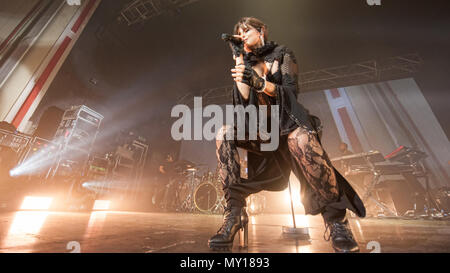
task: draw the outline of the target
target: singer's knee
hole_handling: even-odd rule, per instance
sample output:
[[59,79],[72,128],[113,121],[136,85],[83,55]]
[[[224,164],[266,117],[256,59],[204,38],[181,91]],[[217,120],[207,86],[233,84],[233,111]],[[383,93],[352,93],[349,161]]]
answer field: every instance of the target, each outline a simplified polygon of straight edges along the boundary
[[232,126],[228,125],[223,125],[219,130],[217,134],[216,135],[216,145],[218,149],[224,141],[227,141],[232,140],[234,129]]

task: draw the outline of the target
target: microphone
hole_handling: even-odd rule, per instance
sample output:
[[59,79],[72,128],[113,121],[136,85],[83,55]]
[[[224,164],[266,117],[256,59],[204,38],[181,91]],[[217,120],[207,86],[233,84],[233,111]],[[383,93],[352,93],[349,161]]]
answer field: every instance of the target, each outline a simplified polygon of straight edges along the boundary
[[237,44],[242,43],[242,40],[239,38],[233,37],[235,36],[228,34],[224,33],[221,35],[221,39],[225,41],[226,42],[231,42]]

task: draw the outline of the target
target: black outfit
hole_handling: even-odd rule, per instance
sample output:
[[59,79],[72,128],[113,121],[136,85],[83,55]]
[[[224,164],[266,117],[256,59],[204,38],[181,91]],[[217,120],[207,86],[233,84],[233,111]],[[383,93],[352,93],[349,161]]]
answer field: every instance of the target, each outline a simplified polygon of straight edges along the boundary
[[165,173],[161,173],[163,172],[159,171],[159,177],[160,181],[164,183],[164,184],[168,184],[171,179],[175,176],[175,168],[176,162],[172,162],[166,161],[159,166],[162,166],[164,169]]
[[176,186],[175,188],[172,182],[176,176],[176,171],[175,173],[176,162],[166,161],[160,164],[164,169],[165,174],[160,171],[162,170],[158,170],[157,180],[157,184],[155,185],[154,190],[152,202],[156,205],[160,206],[165,209],[175,206],[175,198],[168,198],[168,196],[176,196]]
[[[263,190],[280,191],[287,187],[291,170],[296,175],[301,184],[301,197],[306,213],[314,215],[321,213],[327,221],[344,218],[347,207],[360,217],[365,217],[365,209],[362,201],[344,177],[332,166],[327,154],[322,148],[320,143],[319,126],[320,120],[316,117],[310,115],[307,109],[297,102],[298,86],[298,69],[294,53],[286,47],[270,42],[264,46],[251,53],[244,55],[245,65],[253,65],[261,61],[265,61],[269,68],[269,72],[266,76],[267,81],[276,84],[276,96],[272,97],[250,90],[249,100],[244,100],[235,84],[233,92],[233,105],[269,105],[278,105],[280,110],[279,122],[280,128],[280,136],[279,147],[276,151],[268,152],[260,150],[261,140],[249,141],[225,140],[218,142],[217,156],[219,163],[219,172],[228,208],[240,208],[245,207],[245,197]],[[248,179],[241,178],[237,147],[248,150]],[[330,183],[333,170],[336,178],[334,184]],[[311,145],[303,145],[306,135]]]

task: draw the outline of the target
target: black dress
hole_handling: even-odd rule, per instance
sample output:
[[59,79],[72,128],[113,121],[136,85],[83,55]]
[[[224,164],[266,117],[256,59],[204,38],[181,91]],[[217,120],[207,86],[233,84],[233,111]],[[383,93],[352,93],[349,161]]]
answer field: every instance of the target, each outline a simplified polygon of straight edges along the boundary
[[[276,85],[276,97],[271,97],[265,94],[260,94],[251,90],[248,100],[244,100],[235,84],[233,92],[233,105],[253,105],[257,107],[262,104],[271,105],[278,105],[280,111],[279,115],[280,137],[279,146],[276,151],[263,151],[259,149],[261,141],[241,141],[235,140],[229,141],[225,140],[218,146],[217,153],[219,164],[219,170],[228,206],[245,206],[245,198],[251,194],[264,190],[273,191],[283,191],[288,185],[289,177],[292,170],[301,183],[301,198],[306,213],[314,215],[329,210],[344,211],[348,208],[360,217],[365,217],[365,209],[361,200],[345,178],[333,167],[329,168],[335,172],[337,185],[335,198],[324,198],[322,193],[332,189],[327,186],[320,188],[314,186],[314,181],[308,181],[305,175],[305,169],[299,162],[288,143],[288,135],[299,128],[303,132],[320,144],[320,120],[316,117],[310,115],[307,109],[297,101],[298,87],[298,69],[294,53],[285,46],[277,45],[272,41],[254,52],[243,56],[246,64],[253,65],[260,61],[264,61],[269,69],[266,79]],[[239,163],[235,159],[238,147],[248,150],[248,179],[240,178]],[[328,165],[332,166],[327,155],[324,151],[321,156]]]

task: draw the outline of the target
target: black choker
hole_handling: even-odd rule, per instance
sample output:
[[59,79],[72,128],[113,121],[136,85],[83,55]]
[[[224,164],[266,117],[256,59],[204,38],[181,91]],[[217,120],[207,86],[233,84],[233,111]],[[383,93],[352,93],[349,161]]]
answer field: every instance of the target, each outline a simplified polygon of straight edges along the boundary
[[272,52],[277,46],[276,42],[271,41],[269,42],[263,46],[256,49],[251,52],[244,54],[244,61],[250,65],[252,66],[256,65],[259,61],[263,60],[264,57]]

